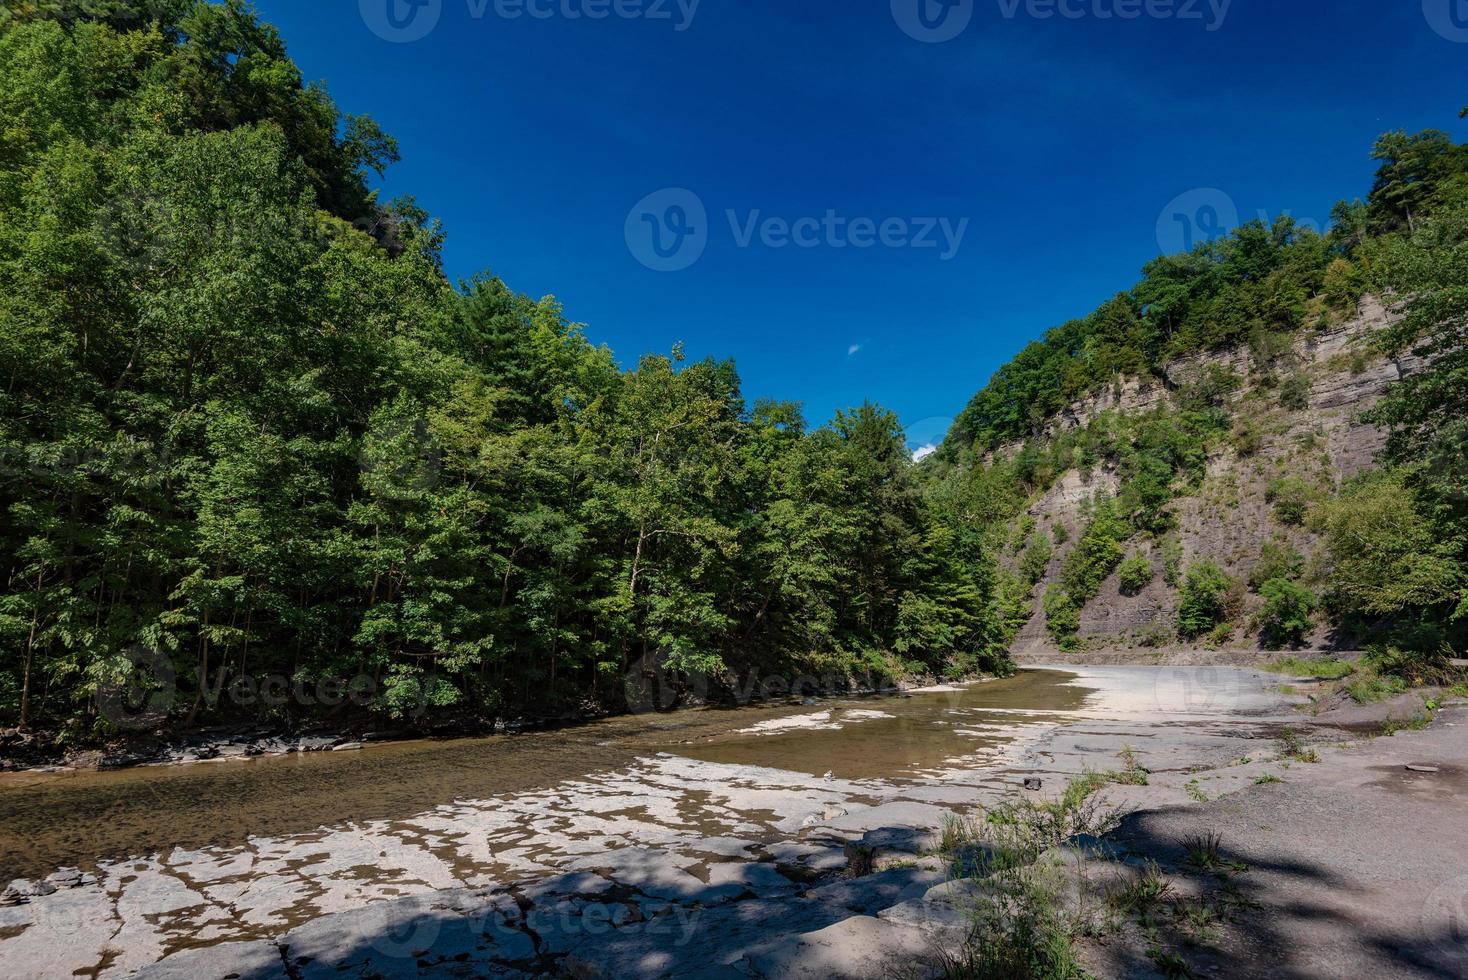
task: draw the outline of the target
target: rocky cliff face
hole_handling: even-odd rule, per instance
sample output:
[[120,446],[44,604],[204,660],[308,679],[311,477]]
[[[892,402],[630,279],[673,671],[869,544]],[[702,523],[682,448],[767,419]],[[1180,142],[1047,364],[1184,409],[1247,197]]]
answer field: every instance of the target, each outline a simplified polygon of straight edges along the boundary
[[[1290,477],[1324,493],[1373,465],[1384,443],[1384,433],[1360,418],[1394,382],[1424,366],[1415,358],[1389,359],[1374,349],[1371,337],[1392,321],[1381,302],[1368,296],[1355,317],[1333,329],[1304,336],[1266,371],[1251,350],[1238,349],[1169,364],[1164,379],[1128,379],[1073,405],[1052,422],[1052,433],[1086,426],[1104,412],[1144,413],[1175,402],[1177,390],[1211,369],[1229,369],[1242,381],[1231,397],[1234,415],[1258,435],[1243,445],[1225,445],[1210,456],[1202,485],[1173,501],[1178,527],[1173,567],[1183,569],[1199,558],[1209,558],[1238,579],[1246,581],[1266,543],[1288,544],[1310,561],[1319,545],[1316,536],[1298,522],[1285,520],[1270,496],[1270,485]],[[1089,653],[1175,646],[1170,634],[1177,616],[1178,594],[1163,572],[1166,561],[1157,542],[1139,536],[1128,544],[1128,553],[1148,556],[1158,574],[1138,595],[1124,595],[1115,573],[1082,612],[1080,634]],[[1058,547],[1035,594],[1038,599],[1059,578],[1062,564],[1087,523],[1082,507],[1099,492],[1116,493],[1119,481],[1116,473],[1102,467],[1087,473],[1068,471],[1027,512],[1037,526],[1068,542]],[[1053,657],[1055,650],[1039,602],[1013,647],[1019,659],[1038,660]],[[1246,594],[1235,647],[1254,647],[1246,622],[1261,600]],[[1312,639],[1316,648],[1332,647],[1339,640],[1322,630]],[[1281,364],[1294,380],[1291,396],[1282,395]],[[1003,562],[1015,568],[1019,556],[1006,554]],[[1001,447],[998,456],[1018,447]]]

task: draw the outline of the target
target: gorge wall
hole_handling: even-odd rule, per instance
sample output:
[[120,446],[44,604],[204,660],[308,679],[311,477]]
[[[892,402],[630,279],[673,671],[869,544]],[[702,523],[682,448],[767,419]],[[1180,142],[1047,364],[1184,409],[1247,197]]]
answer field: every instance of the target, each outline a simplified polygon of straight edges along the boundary
[[[1156,539],[1139,534],[1126,544],[1128,554],[1148,557],[1156,574],[1138,594],[1126,595],[1115,571],[1081,613],[1080,635],[1086,655],[1179,647],[1173,630],[1178,610],[1177,572],[1206,557],[1242,583],[1247,581],[1268,542],[1296,549],[1309,569],[1317,557],[1318,537],[1296,515],[1282,514],[1276,490],[1281,479],[1323,496],[1375,463],[1386,434],[1361,418],[1394,382],[1424,366],[1420,358],[1386,358],[1371,341],[1392,319],[1380,300],[1367,296],[1349,320],[1301,336],[1290,350],[1275,353],[1264,366],[1256,352],[1243,347],[1168,364],[1164,379],[1126,379],[1070,406],[1049,424],[1052,435],[1087,426],[1107,412],[1127,415],[1176,406],[1178,390],[1205,372],[1224,370],[1237,377],[1237,387],[1227,397],[1237,425],[1251,434],[1212,450],[1202,482],[1180,490],[1172,505],[1177,527],[1170,557]],[[1057,656],[1040,599],[1059,578],[1065,560],[1086,527],[1086,505],[1100,493],[1116,493],[1120,480],[1115,470],[1104,465],[1087,472],[1069,469],[1026,512],[1011,536],[1020,541],[1030,522],[1057,542],[1049,565],[1034,591],[1033,613],[1013,644],[1013,653],[1021,660],[1047,660]],[[1228,650],[1258,652],[1258,639],[1250,621],[1263,599],[1245,588]],[[1351,642],[1323,627],[1310,638],[1312,649],[1335,649]],[[1020,549],[1008,547],[1000,563],[1018,573]],[[994,451],[994,457],[1018,451],[1013,444]],[[1282,372],[1292,379],[1293,390],[1286,395]],[[1164,571],[1169,557],[1175,574]]]

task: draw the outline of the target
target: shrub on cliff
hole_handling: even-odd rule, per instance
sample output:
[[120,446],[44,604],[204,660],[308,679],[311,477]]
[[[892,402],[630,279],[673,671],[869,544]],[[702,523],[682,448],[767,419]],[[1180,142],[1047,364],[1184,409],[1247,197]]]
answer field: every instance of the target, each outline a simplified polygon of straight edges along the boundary
[[1260,590],[1266,604],[1257,616],[1262,638],[1268,647],[1275,649],[1288,645],[1301,645],[1314,627],[1313,615],[1319,604],[1317,596],[1307,588],[1282,577],[1276,577],[1266,582]]
[[1140,593],[1151,581],[1154,576],[1154,571],[1150,560],[1142,555],[1135,555],[1122,562],[1118,570],[1122,592],[1127,595],[1134,596]]
[[1205,559],[1197,562],[1189,568],[1183,585],[1178,616],[1178,631],[1184,638],[1195,638],[1211,631],[1227,618],[1227,597],[1233,582],[1214,562]]

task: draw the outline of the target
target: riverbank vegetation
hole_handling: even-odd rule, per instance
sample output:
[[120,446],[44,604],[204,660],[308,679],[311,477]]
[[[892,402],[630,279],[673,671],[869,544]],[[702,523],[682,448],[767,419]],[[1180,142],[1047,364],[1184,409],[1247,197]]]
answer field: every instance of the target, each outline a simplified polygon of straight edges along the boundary
[[[62,0],[7,5],[0,32],[0,720],[88,739],[128,724],[193,725],[242,717],[274,723],[339,708],[257,696],[261,687],[358,683],[366,713],[424,723],[624,710],[630,688],[664,708],[690,690],[715,698],[755,677],[948,674],[1009,670],[1008,645],[1039,602],[1059,646],[1077,647],[1083,608],[1118,568],[1134,591],[1160,578],[1187,596],[1176,633],[1222,642],[1244,586],[1205,562],[1184,563],[1171,501],[1205,482],[1212,448],[1257,449],[1260,433],[1229,407],[1237,376],[1208,370],[1176,390],[1176,407],[1050,435],[1047,419],[1117,377],[1161,377],[1176,358],[1241,344],[1264,366],[1281,405],[1309,393],[1284,356],[1293,338],[1347,315],[1368,291],[1394,298],[1405,315],[1383,343],[1432,358],[1434,367],[1395,387],[1376,417],[1393,432],[1388,469],[1339,488],[1290,472],[1273,491],[1275,506],[1326,539],[1329,559],[1308,569],[1285,553],[1256,588],[1268,604],[1261,626],[1282,645],[1298,642],[1321,614],[1418,666],[1463,645],[1468,524],[1468,151],[1440,132],[1383,137],[1370,199],[1340,206],[1325,235],[1283,218],[1148,264],[1139,285],[1028,347],[972,400],[935,458],[914,465],[895,415],[867,404],[813,427],[792,402],[746,402],[732,361],[688,362],[678,347],[622,366],[550,298],[523,297],[490,273],[453,284],[442,271],[443,229],[410,199],[380,201],[371,181],[398,159],[398,145],[368,117],[342,113],[321,86],[305,82],[277,33],[236,0]],[[1025,505],[1070,468],[1117,472],[1119,491],[1092,501],[1076,542],[1063,527],[1009,532]],[[997,560],[1007,548],[1021,557],[1018,573]],[[1033,594],[1057,559],[1060,581]]]
[[442,272],[443,230],[410,200],[379,201],[369,181],[398,158],[397,145],[369,118],[341,113],[321,86],[305,83],[278,35],[237,1],[122,0],[8,5],[0,30],[0,718],[22,725],[63,725],[74,738],[110,731],[120,719],[98,706],[98,694],[131,684],[131,700],[158,710],[128,722],[194,724],[240,716],[283,721],[307,707],[254,693],[270,677],[314,687],[323,678],[363,681],[367,711],[397,718],[508,717],[622,709],[629,680],[666,708],[692,674],[710,698],[743,676],[954,674],[1006,669],[1006,622],[994,567],[959,499],[939,488],[922,491],[895,415],[867,404],[812,427],[793,403],[747,403],[731,361],[688,362],[677,348],[623,367],[567,319],[555,298],[529,299],[489,274],[455,285]]

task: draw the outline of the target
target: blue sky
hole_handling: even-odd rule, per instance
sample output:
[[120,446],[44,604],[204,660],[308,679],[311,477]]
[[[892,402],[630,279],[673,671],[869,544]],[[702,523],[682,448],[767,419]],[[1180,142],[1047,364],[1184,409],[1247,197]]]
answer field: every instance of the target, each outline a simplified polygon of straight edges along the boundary
[[[1282,213],[1323,223],[1335,201],[1369,189],[1371,142],[1385,129],[1439,127],[1468,139],[1456,113],[1468,100],[1468,9],[1452,14],[1454,0],[956,0],[924,0],[927,29],[910,0],[256,0],[263,17],[279,26],[308,78],[324,79],[344,111],[370,113],[400,140],[404,158],[383,183],[388,196],[411,193],[447,226],[447,270],[457,278],[490,269],[523,293],[556,295],[594,341],[611,345],[624,365],[682,340],[690,356],[736,357],[748,396],[800,399],[812,424],[870,398],[898,412],[917,446],[932,440],[1001,363],[1049,327],[1084,313],[1135,281],[1144,261],[1183,240],[1181,215]],[[666,261],[648,248],[655,230],[662,246],[692,243]]]

